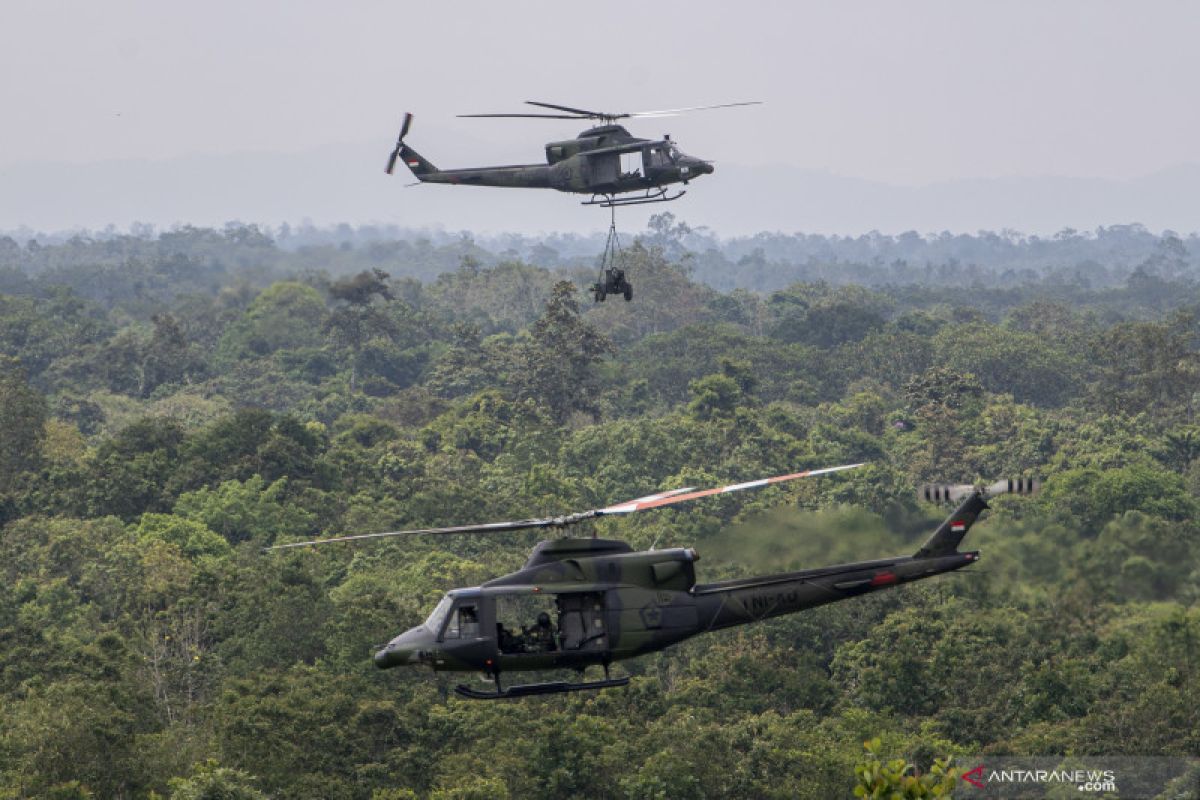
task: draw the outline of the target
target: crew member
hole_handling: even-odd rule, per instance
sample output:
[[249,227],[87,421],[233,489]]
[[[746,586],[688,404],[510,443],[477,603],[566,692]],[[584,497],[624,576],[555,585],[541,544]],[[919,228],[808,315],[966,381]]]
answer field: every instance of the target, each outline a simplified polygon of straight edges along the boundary
[[550,615],[544,611],[539,613],[536,624],[532,627],[524,630],[525,638],[528,648],[533,651],[552,651],[556,649],[555,637],[551,624]]

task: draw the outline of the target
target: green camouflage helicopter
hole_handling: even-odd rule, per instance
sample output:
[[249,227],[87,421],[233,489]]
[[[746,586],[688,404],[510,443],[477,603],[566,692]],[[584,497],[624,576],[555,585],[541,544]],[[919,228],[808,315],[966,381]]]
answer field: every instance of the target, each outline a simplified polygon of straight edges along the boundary
[[[587,129],[574,138],[545,144],[546,163],[441,170],[405,143],[414,115],[406,112],[396,144],[387,161],[385,172],[392,175],[397,159],[401,159],[420,183],[432,183],[519,188],[547,188],[591,196],[583,204],[613,209],[599,280],[592,286],[595,302],[602,302],[610,295],[619,295],[629,302],[632,298],[632,286],[618,262],[619,244],[616,232],[615,209],[620,206],[673,201],[685,195],[686,189],[671,193],[672,184],[688,185],[692,179],[714,172],[712,163],[683,153],[666,133],[660,141],[635,137],[616,121],[629,118],[670,116],[691,111],[762,104],[756,101],[642,112],[599,112],[537,101],[525,101],[530,105],[561,113],[514,113],[468,114],[460,117],[563,119],[600,121],[600,125]],[[640,196],[623,197],[638,191]]]
[[[516,118],[596,120],[603,124],[585,130],[574,139],[545,144],[546,164],[533,164],[440,170],[404,142],[414,116],[410,113],[405,114],[397,142],[387,161],[386,172],[392,175],[397,158],[401,159],[419,182],[516,188],[547,188],[592,196],[583,204],[607,207],[671,201],[680,198],[686,191],[669,194],[671,184],[689,184],[692,179],[713,172],[712,163],[682,153],[667,134],[660,141],[633,137],[617,120],[639,117],[665,117],[691,111],[760,104],[758,101],[656,111],[611,113],[593,111],[535,101],[526,101],[531,105],[563,112],[558,114],[530,113],[468,114],[460,117]],[[617,197],[630,192],[641,192],[640,196],[629,198]]]
[[[956,570],[977,562],[979,553],[957,551],[959,543],[993,496],[1006,493],[1032,493],[1039,485],[1032,479],[1016,479],[985,485],[925,486],[922,497],[930,502],[959,501],[959,505],[914,554],[713,583],[696,583],[694,565],[699,555],[689,547],[635,552],[627,542],[597,538],[564,538],[539,542],[522,569],[475,587],[450,590],[423,623],[395,637],[373,656],[378,668],[425,664],[436,671],[480,671],[496,685],[494,691],[481,691],[459,684],[454,691],[470,699],[498,699],[625,686],[629,677],[610,678],[610,663],[657,651],[699,634],[787,614]],[[349,536],[279,545],[276,549],[404,535],[486,533],[565,527],[588,520],[666,506],[689,500],[857,468],[861,463],[807,471],[705,490],[681,488],[598,509],[557,517]],[[570,682],[557,681],[501,687],[502,673],[570,667],[580,673],[593,664],[603,667],[605,680]]]

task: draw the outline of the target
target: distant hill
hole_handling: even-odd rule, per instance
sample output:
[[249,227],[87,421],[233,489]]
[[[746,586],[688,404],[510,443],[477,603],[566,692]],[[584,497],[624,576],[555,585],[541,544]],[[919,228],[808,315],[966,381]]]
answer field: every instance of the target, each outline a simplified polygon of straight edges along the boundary
[[[605,212],[579,206],[574,198],[556,192],[427,186],[405,189],[407,174],[388,179],[382,171],[387,149],[385,144],[332,146],[299,154],[252,153],[189,156],[165,160],[124,160],[81,164],[43,163],[0,168],[0,229],[29,228],[47,230],[149,222],[161,226],[181,222],[211,226],[235,219],[250,222],[384,223],[485,232],[588,232],[606,227]],[[719,163],[717,172],[692,186],[688,196],[669,206],[647,206],[621,210],[617,220],[624,230],[641,230],[650,214],[668,208],[691,225],[706,225],[725,237],[766,230],[853,234],[876,230],[888,233],[1016,229],[1028,233],[1049,234],[1066,227],[1088,230],[1101,225],[1140,223],[1153,230],[1169,229],[1184,233],[1200,230],[1200,165],[1182,165],[1131,180],[1060,177],[984,178],[904,186],[791,167],[750,167]]]

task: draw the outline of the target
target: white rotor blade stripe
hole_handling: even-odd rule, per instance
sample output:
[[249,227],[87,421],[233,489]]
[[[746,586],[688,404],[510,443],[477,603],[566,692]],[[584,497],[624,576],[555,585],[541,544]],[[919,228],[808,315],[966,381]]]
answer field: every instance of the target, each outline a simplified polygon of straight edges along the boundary
[[802,472],[698,491],[674,494],[659,498],[643,498],[619,504],[598,510],[598,515],[625,514],[722,493],[728,493],[797,479],[856,468],[864,465],[860,463]]
[[638,509],[638,504],[671,497],[687,492],[694,491],[694,487],[685,487],[660,493],[649,495],[625,502],[620,504],[597,510],[597,514],[608,514],[629,513]]
[[695,487],[686,487],[641,497],[627,502],[630,503],[637,503],[656,500],[675,496],[684,493],[694,491]]
[[662,116],[671,115],[698,110],[703,110],[762,104],[762,101],[750,101],[746,102],[741,102],[715,105],[672,109],[643,111],[630,113],[629,116],[634,117]]

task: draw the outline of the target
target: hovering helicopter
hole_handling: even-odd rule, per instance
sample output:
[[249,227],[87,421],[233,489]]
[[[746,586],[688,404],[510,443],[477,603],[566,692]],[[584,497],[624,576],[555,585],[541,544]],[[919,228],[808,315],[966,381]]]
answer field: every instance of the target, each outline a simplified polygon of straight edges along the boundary
[[[711,162],[684,154],[666,133],[661,140],[638,139],[616,121],[629,118],[672,116],[684,112],[762,104],[756,101],[642,112],[599,112],[537,101],[526,101],[526,104],[565,113],[502,113],[458,115],[462,117],[594,120],[602,123],[579,134],[576,138],[545,144],[546,164],[535,164],[440,170],[405,143],[414,115],[406,112],[395,147],[389,155],[385,171],[392,175],[397,158],[401,158],[420,183],[551,189],[591,196],[583,204],[611,208],[613,213],[598,282],[591,287],[596,302],[603,302],[608,295],[620,295],[630,302],[633,288],[618,260],[620,246],[616,231],[615,208],[621,206],[673,201],[683,196],[687,190],[672,191],[670,187],[713,172]],[[632,197],[618,197],[634,191],[642,194]]]
[[[628,685],[629,677],[611,678],[610,663],[655,652],[699,634],[804,610],[966,567],[978,561],[979,552],[959,552],[958,545],[993,496],[1008,493],[1032,494],[1040,484],[1032,479],[998,481],[988,486],[960,485],[923,487],[925,501],[959,501],[959,505],[914,554],[712,583],[696,583],[694,563],[700,558],[692,547],[635,552],[627,542],[597,538],[564,538],[539,542],[522,569],[474,587],[450,590],[423,623],[395,637],[373,656],[379,669],[425,664],[435,671],[481,671],[496,689],[484,692],[461,684],[454,691],[468,699],[494,699],[601,689]],[[271,550],[403,535],[485,533],[567,527],[584,521],[667,506],[690,500],[862,467],[860,463],[801,472],[699,491],[689,487],[646,496],[607,507],[556,517],[348,536],[278,545]],[[604,680],[571,682],[557,681],[501,687],[502,673],[571,667],[581,675],[594,664],[604,669]]]
[[[669,186],[680,183],[687,185],[693,178],[714,172],[711,162],[684,154],[666,134],[660,141],[633,137],[617,120],[639,117],[663,117],[691,111],[761,104],[757,101],[655,111],[610,113],[593,111],[536,101],[525,101],[530,105],[566,113],[516,113],[466,114],[459,117],[595,120],[603,124],[585,130],[574,139],[551,142],[545,146],[546,164],[536,164],[440,170],[404,142],[414,116],[410,113],[405,114],[396,144],[388,159],[386,172],[392,175],[397,158],[401,158],[419,182],[505,187],[547,188],[592,196],[583,204],[607,207],[671,201],[685,195],[685,189],[671,194]],[[629,198],[616,197],[629,192],[642,192],[640,196]]]

